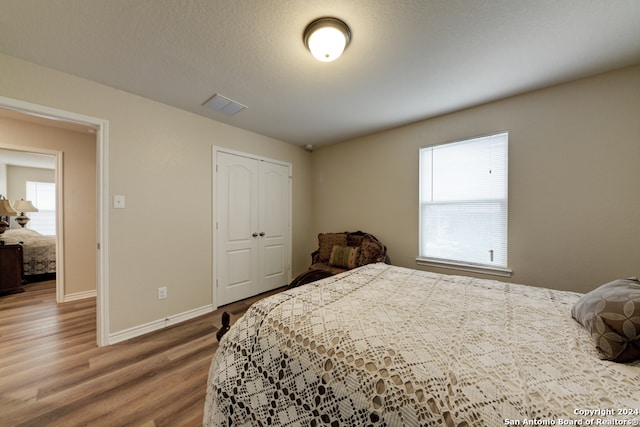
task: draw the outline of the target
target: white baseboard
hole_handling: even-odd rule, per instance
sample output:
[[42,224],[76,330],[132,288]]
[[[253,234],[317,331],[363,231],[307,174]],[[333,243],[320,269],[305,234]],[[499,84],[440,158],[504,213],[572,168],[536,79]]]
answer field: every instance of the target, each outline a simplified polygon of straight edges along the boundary
[[[124,341],[173,325],[177,324],[214,311],[214,308],[211,304],[206,306],[202,307],[171,316],[121,331],[109,335],[108,340],[108,345]],[[212,332],[214,331],[213,324],[212,326]]]
[[63,302],[68,302],[75,301],[83,299],[92,298],[96,298],[97,292],[96,294],[96,290],[92,290],[90,291],[86,291],[65,295],[64,295],[62,303]]

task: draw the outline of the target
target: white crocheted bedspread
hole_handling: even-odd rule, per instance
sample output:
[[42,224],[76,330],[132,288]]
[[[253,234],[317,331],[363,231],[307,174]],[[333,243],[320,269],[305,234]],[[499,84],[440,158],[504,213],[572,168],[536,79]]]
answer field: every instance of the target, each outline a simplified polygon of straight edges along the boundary
[[317,426],[488,426],[511,425],[590,425],[619,425],[611,422],[639,423],[640,419],[640,362],[621,364],[600,360],[588,332],[573,320],[569,311],[581,294],[465,277],[443,275],[380,264],[373,264],[278,294],[254,304],[222,340],[210,368],[204,419],[204,426],[240,425]]

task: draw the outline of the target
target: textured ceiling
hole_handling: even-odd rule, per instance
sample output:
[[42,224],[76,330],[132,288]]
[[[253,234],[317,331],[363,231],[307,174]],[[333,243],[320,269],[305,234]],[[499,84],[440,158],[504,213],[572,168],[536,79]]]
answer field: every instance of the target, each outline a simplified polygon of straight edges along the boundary
[[[296,145],[332,143],[558,83],[630,65],[640,63],[640,0],[351,0],[235,0],[0,0],[0,49],[2,53],[73,74]],[[343,56],[333,63],[317,62],[303,46],[302,33],[308,22],[326,15],[342,18],[352,29],[353,41]],[[249,107],[233,117],[201,106],[216,92]]]

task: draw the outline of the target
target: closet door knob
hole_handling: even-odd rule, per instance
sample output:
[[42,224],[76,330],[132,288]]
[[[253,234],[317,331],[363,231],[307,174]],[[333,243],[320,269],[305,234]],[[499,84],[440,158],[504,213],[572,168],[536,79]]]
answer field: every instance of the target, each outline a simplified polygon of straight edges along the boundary
[[254,232],[252,235],[254,238],[258,236],[258,233]]
[[265,236],[265,232],[260,232],[259,235],[262,236],[260,237]]

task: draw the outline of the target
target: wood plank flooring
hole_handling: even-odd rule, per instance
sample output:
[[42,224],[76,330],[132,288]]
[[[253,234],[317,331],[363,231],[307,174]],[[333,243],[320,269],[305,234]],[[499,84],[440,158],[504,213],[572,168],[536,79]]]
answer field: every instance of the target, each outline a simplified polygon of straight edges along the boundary
[[0,297],[0,426],[201,426],[209,364],[218,346],[215,334],[220,326],[220,314],[225,310],[232,313],[232,324],[254,302],[267,295],[262,295],[222,307],[210,314],[125,342],[102,348],[96,345],[96,309],[95,298],[61,304],[55,303],[55,280],[26,285],[26,292]]

